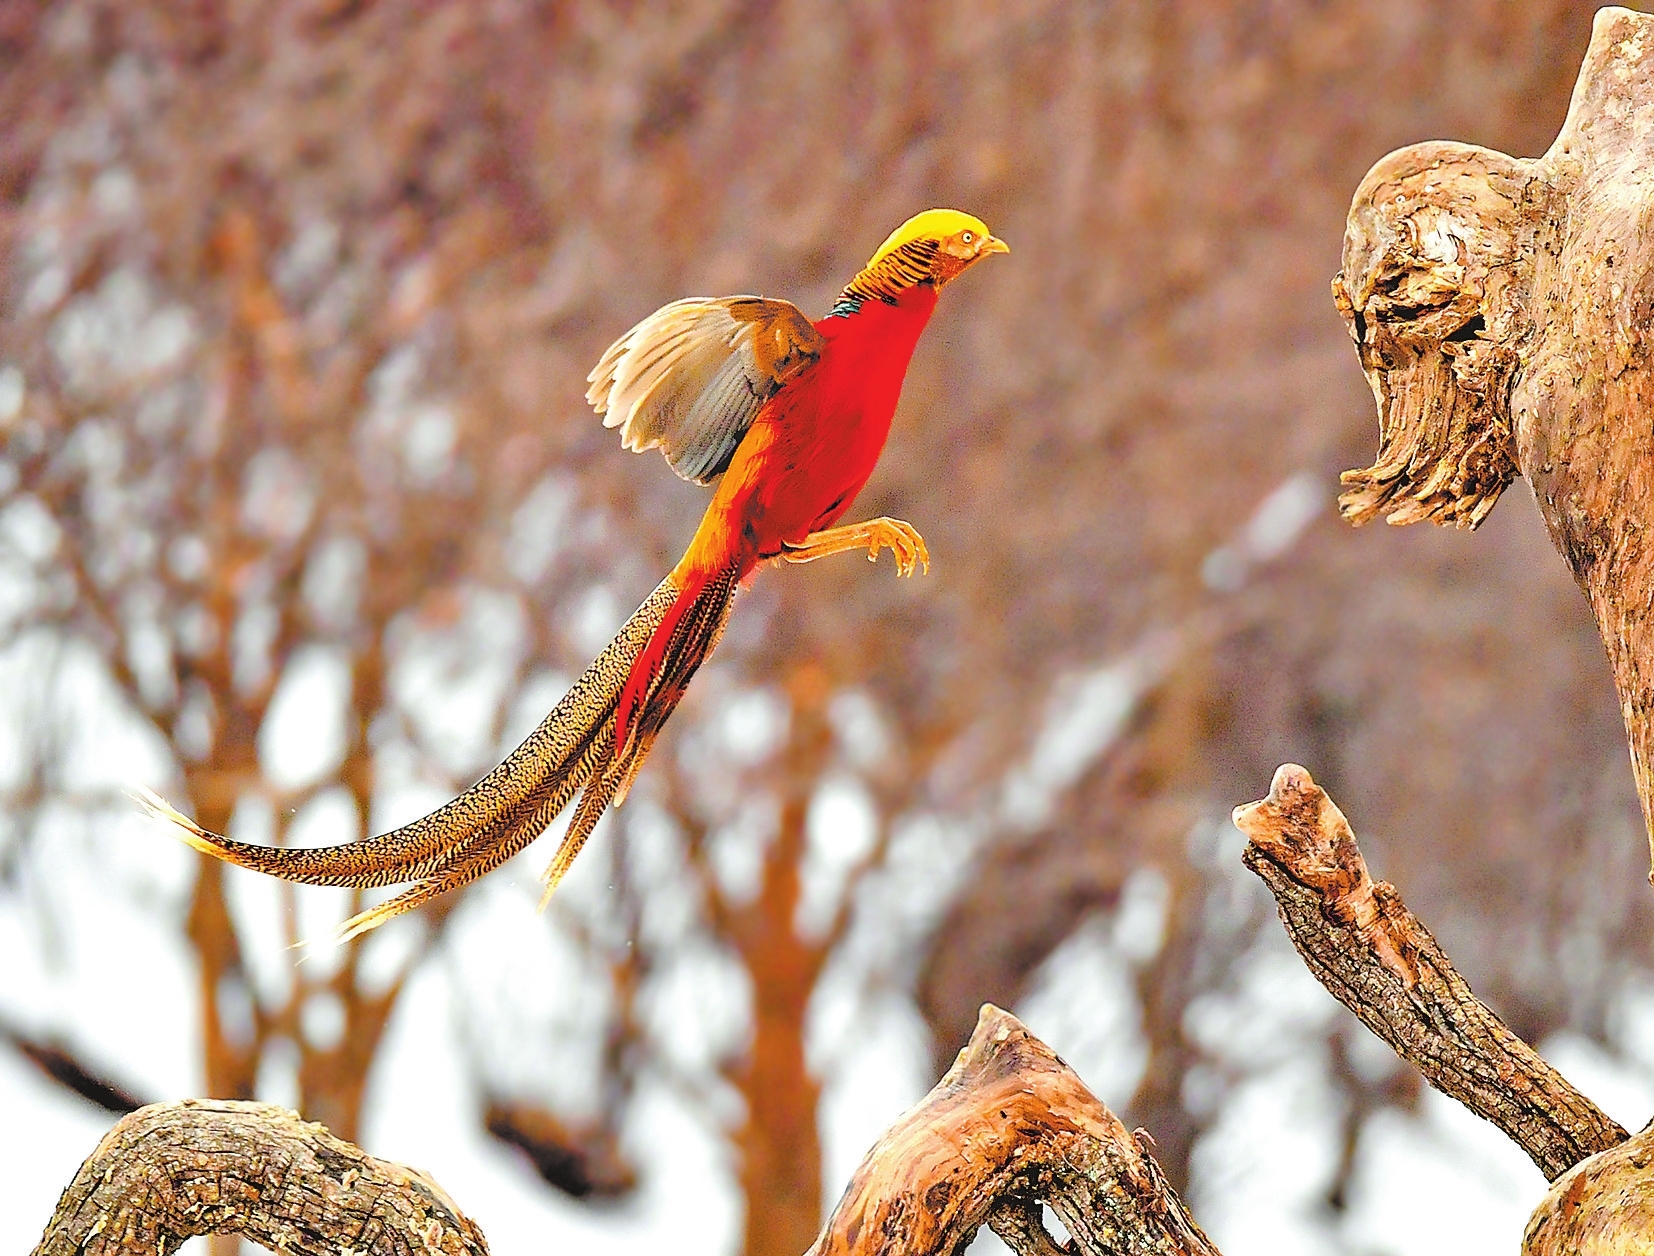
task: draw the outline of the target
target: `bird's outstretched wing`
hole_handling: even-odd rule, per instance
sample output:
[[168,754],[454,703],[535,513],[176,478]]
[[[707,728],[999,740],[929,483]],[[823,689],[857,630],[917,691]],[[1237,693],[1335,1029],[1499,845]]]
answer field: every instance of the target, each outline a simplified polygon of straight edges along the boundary
[[640,451],[659,446],[679,477],[705,484],[722,472],[762,405],[819,359],[825,340],[798,308],[785,300],[736,296],[721,298],[685,298],[662,307],[612,343],[589,376],[588,400],[610,428],[619,427],[624,448]]

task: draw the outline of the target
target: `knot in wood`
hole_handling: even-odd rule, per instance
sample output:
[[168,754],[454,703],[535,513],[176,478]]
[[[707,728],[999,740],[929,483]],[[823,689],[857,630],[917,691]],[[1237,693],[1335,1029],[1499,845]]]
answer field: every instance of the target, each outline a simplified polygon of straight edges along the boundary
[[1513,158],[1474,146],[1437,142],[1409,147],[1385,157],[1367,175],[1356,194],[1347,225],[1342,272],[1333,280],[1335,303],[1346,320],[1378,406],[1381,446],[1372,467],[1344,473],[1343,515],[1359,525],[1381,514],[1397,524],[1425,520],[1476,528],[1517,473],[1509,391],[1518,360],[1516,345],[1528,326],[1519,282],[1525,240],[1521,209],[1531,177]]

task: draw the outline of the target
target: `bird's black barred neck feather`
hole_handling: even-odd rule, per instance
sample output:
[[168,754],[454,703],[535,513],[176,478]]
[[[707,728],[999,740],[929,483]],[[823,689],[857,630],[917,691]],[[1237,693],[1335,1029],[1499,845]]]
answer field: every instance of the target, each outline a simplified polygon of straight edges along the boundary
[[867,300],[876,300],[894,306],[899,294],[922,283],[934,282],[934,264],[939,248],[938,242],[927,239],[916,239],[897,247],[857,274],[843,290],[827,317],[845,317],[857,312]]

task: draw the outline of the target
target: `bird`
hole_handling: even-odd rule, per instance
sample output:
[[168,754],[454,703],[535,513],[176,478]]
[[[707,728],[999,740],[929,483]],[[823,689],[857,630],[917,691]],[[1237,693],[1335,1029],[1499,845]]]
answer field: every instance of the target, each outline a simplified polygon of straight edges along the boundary
[[677,476],[713,488],[711,501],[681,559],[533,732],[497,766],[448,804],[391,832],[337,845],[309,848],[262,847],[205,830],[148,789],[138,799],[195,850],[239,866],[301,884],[368,888],[407,884],[406,889],[344,921],[335,934],[343,942],[486,875],[538,838],[578,795],[573,815],[544,877],[543,909],[604,813],[623,800],[691,679],[717,646],[739,589],[764,565],[806,563],[844,552],[892,550],[898,577],[929,569],[929,548],[911,524],[885,516],[845,526],[838,523],[871,475],[886,442],[909,363],[943,288],[988,256],[1010,251],[977,217],[949,208],[916,213],[888,236],[820,320],[812,321],[790,301],[759,296],[691,297],[665,305],[612,342],[588,377],[587,400],[628,451],[659,449]]

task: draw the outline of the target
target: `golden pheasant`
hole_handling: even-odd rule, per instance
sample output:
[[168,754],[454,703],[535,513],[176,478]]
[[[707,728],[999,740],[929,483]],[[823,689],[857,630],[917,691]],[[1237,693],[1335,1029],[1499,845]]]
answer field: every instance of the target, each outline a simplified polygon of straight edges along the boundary
[[499,765],[453,801],[404,827],[360,841],[306,850],[256,846],[205,831],[151,793],[143,799],[196,849],[241,866],[305,884],[359,887],[412,883],[406,890],[341,925],[345,939],[481,877],[529,845],[579,792],[577,808],[545,876],[547,899],[608,807],[621,801],[693,675],[718,642],[738,587],[766,560],[802,563],[849,550],[891,548],[901,576],[929,563],[924,541],[908,523],[888,518],[834,527],[868,479],[883,448],[911,356],[944,286],[985,256],[1009,251],[980,221],[959,211],[936,209],[916,215],[892,233],[845,288],[826,317],[813,323],[788,301],[749,296],[683,299],[660,308],[613,343],[590,374],[587,399],[630,450],[660,449],[679,476],[718,487],[685,555],[534,732]]

